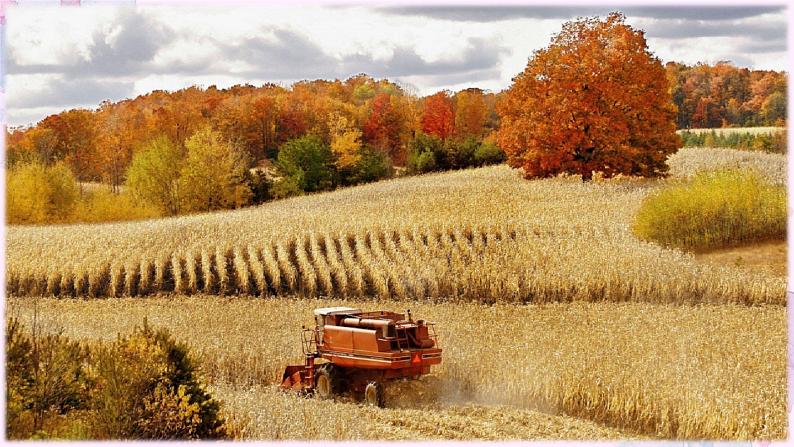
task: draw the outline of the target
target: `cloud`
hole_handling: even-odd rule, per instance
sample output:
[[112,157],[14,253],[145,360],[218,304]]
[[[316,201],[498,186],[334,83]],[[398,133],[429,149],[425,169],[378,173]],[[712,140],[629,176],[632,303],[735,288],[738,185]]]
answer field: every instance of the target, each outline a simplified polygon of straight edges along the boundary
[[16,92],[12,95],[7,95],[7,108],[12,109],[20,108],[57,107],[95,106],[105,99],[118,100],[129,96],[133,93],[134,83],[125,81],[86,79],[73,78],[69,79],[57,78],[50,80],[42,88],[27,90],[24,86],[14,87],[24,79],[16,79],[12,77],[9,83]]
[[680,20],[662,20],[645,26],[646,35],[650,37],[677,39],[697,37],[740,36],[746,36],[758,41],[785,39],[787,28],[786,22],[745,23],[739,22],[728,23]]
[[492,70],[496,68],[503,54],[509,54],[510,50],[496,43],[477,38],[468,38],[468,44],[460,56],[428,62],[412,48],[401,46],[394,48],[390,57],[380,59],[368,53],[357,53],[334,57],[325,53],[319,46],[300,34],[284,29],[263,30],[262,34],[274,34],[275,41],[260,37],[249,38],[240,43],[232,44],[216,42],[227,60],[239,61],[251,65],[250,70],[237,73],[242,75],[277,79],[342,78],[362,72],[378,77],[396,77],[430,75],[449,75],[466,76],[470,73],[474,79],[484,70]]
[[156,19],[129,8],[123,8],[108,27],[95,31],[89,44],[87,58],[81,57],[74,53],[61,55],[57,64],[18,64],[13,49],[8,52],[7,74],[61,74],[71,76],[79,76],[96,77],[112,75],[131,75],[149,72],[152,68],[151,62],[159,50],[170,44],[177,34]]
[[665,7],[659,6],[635,7],[605,6],[601,7],[581,6],[406,6],[402,7],[385,7],[377,8],[381,13],[397,15],[418,16],[435,19],[459,21],[487,22],[508,20],[520,18],[535,19],[569,19],[581,16],[604,16],[613,11],[621,11],[629,17],[636,17],[664,19],[713,20],[733,20],[754,17],[764,14],[780,12],[784,10],[784,6],[740,7],[723,6],[713,7],[708,6],[688,7]]

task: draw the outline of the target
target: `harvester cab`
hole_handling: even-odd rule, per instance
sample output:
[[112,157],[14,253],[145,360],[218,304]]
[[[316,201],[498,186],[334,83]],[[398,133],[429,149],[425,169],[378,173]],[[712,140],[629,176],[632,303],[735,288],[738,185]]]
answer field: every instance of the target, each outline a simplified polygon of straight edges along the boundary
[[414,321],[407,310],[407,315],[388,311],[363,312],[362,310],[348,307],[331,307],[314,309],[315,328],[302,331],[302,345],[305,364],[288,366],[283,375],[281,388],[313,393],[324,400],[348,391],[361,396],[367,404],[384,407],[384,387],[388,381],[403,378],[417,378],[430,372],[430,366],[441,363],[442,351],[439,347],[433,324],[420,320]]

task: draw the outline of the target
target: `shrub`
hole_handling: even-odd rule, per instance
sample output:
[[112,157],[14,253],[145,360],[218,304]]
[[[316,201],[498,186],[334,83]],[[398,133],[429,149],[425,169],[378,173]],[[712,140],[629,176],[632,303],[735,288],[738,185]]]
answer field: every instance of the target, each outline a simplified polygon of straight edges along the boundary
[[786,188],[763,183],[759,174],[753,171],[722,170],[700,173],[689,183],[670,186],[651,195],[644,200],[634,222],[633,229],[640,238],[680,248],[697,250],[732,246],[763,240],[784,239],[786,234]]
[[87,408],[88,390],[93,383],[86,365],[88,351],[78,343],[70,341],[59,333],[42,336],[34,331],[32,335],[27,334],[19,321],[13,318],[6,323],[6,349],[7,397],[6,428],[9,438],[49,437],[55,431],[62,430],[64,425],[68,426],[70,422],[61,417],[71,411]]
[[251,201],[254,204],[264,203],[273,199],[272,191],[273,183],[268,174],[260,170],[254,171],[247,171],[245,175],[245,180],[252,194]]
[[506,157],[504,152],[499,146],[492,142],[484,141],[479,145],[474,153],[473,159],[476,166],[481,166],[501,163],[505,161]]
[[95,436],[99,439],[214,439],[224,437],[225,433],[224,421],[219,415],[219,404],[206,392],[196,376],[196,368],[184,344],[176,343],[166,330],[155,331],[144,321],[143,327],[135,329],[132,334],[98,350],[97,358],[98,386],[92,399],[95,412]]
[[7,172],[6,194],[7,206],[7,223],[12,224],[36,224],[67,221],[72,213],[79,197],[79,187],[75,177],[65,164],[59,163],[53,166],[46,166],[36,161],[25,163],[20,163]]
[[315,136],[310,135],[288,141],[280,148],[276,164],[285,177],[291,177],[301,190],[307,192],[312,192],[331,189],[336,185],[336,173],[333,162],[333,154],[330,148]]
[[359,149],[358,154],[358,160],[346,174],[345,179],[346,184],[355,184],[371,182],[391,177],[394,171],[390,159],[387,155],[371,146],[366,145]]
[[480,144],[476,138],[469,137],[459,141],[451,139],[445,141],[444,146],[445,157],[448,165],[446,169],[459,169],[469,167],[474,164],[474,155]]
[[183,344],[176,343],[166,331],[155,331],[146,324],[113,343],[99,346],[90,349],[57,333],[43,336],[34,331],[30,335],[16,319],[7,322],[6,335],[7,389],[6,429],[8,436],[15,439],[38,438],[105,439],[215,439],[225,437],[227,433],[223,419],[219,416],[220,406],[205,390],[196,374],[196,367]]
[[447,166],[443,141],[437,137],[421,133],[418,133],[414,139],[410,141],[408,151],[406,167],[410,173],[422,173],[431,171],[437,169],[443,169]]
[[293,177],[282,177],[274,183],[270,191],[273,197],[277,199],[280,199],[297,196],[305,194],[305,191],[301,188],[300,177],[301,176],[297,175]]
[[152,205],[134,200],[129,193],[125,192],[116,194],[101,188],[89,193],[86,193],[75,209],[71,222],[102,222],[139,220],[153,218],[161,216],[161,210]]

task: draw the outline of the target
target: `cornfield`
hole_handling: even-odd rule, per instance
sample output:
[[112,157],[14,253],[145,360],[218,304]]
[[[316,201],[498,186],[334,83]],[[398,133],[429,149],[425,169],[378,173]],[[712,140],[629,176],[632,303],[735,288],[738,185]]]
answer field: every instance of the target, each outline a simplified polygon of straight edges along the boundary
[[[640,303],[567,303],[532,305],[382,301],[229,298],[200,296],[168,298],[99,300],[9,299],[8,314],[28,323],[36,311],[41,327],[83,341],[113,340],[118,333],[127,333],[146,318],[153,326],[166,327],[196,353],[215,396],[224,401],[227,414],[240,428],[241,437],[263,439],[350,438],[589,439],[644,437],[703,439],[781,439],[786,437],[786,309],[781,306],[708,305],[675,306]],[[369,309],[410,309],[414,315],[437,323],[445,361],[420,382],[398,382],[387,386],[387,410],[370,410],[343,398],[331,403],[276,391],[284,365],[302,363],[299,337],[301,324],[310,325],[313,307],[345,305]]]
[[[296,294],[309,297],[371,297],[406,300],[426,298],[463,301],[535,303],[577,301],[597,301],[671,303],[784,303],[785,279],[748,273],[732,267],[698,265],[692,255],[639,241],[631,234],[630,223],[641,201],[659,182],[627,178],[600,180],[585,185],[575,177],[525,181],[504,165],[463,171],[392,180],[324,194],[294,198],[249,209],[131,223],[35,227],[10,226],[7,230],[7,290],[11,295],[103,297],[136,296],[160,293],[273,296]],[[674,175],[683,176],[701,168],[737,158],[760,166],[767,175],[784,177],[785,158],[766,154],[728,154],[714,160],[716,151],[682,150],[671,162]]]

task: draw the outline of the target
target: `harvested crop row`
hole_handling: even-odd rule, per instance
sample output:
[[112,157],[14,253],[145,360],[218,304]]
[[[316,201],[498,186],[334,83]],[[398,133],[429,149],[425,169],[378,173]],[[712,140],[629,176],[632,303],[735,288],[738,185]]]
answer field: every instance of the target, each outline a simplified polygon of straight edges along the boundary
[[[434,231],[410,228],[377,232],[361,232],[330,238],[314,233],[270,245],[220,246],[204,248],[199,252],[176,252],[168,259],[134,259],[125,266],[106,264],[90,270],[58,270],[47,275],[11,273],[7,291],[13,295],[42,295],[87,297],[144,295],[163,292],[266,296],[298,293],[304,296],[375,296],[381,298],[408,299],[439,298],[490,302],[640,301],[670,303],[731,302],[749,304],[767,303],[784,304],[783,279],[752,275],[727,268],[696,266],[687,271],[679,269],[680,253],[662,249],[654,245],[634,243],[631,247],[609,238],[586,240],[561,234],[550,235],[515,226],[489,228],[483,232],[477,228],[458,226]],[[593,254],[609,254],[613,261],[594,262]],[[571,259],[571,254],[591,253],[577,262]]]

